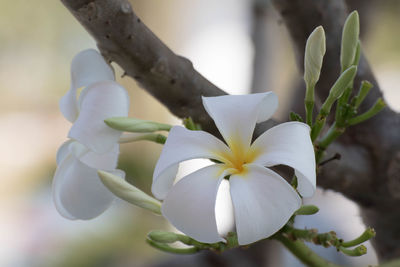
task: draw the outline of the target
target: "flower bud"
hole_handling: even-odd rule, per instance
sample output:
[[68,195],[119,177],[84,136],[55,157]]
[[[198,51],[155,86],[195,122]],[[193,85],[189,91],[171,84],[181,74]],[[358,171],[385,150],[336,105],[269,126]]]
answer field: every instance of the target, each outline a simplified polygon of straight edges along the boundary
[[342,72],[354,64],[358,46],[359,40],[359,16],[357,11],[353,11],[347,18],[343,28],[342,36],[341,53],[340,57]]
[[310,101],[314,101],[313,93],[309,92],[312,87],[312,90],[319,79],[324,55],[326,51],[325,36],[324,30],[322,26],[319,26],[311,33],[307,41],[305,50],[304,67],[304,79],[306,83],[307,91],[306,96],[306,100]]
[[112,117],[114,118],[109,118],[104,121],[108,126],[112,128],[120,131],[133,132],[140,132],[140,133],[160,131],[168,131],[171,129],[171,125],[155,122],[133,118],[125,117]]
[[148,236],[150,239],[160,243],[171,243],[175,242],[179,240],[179,236],[176,234],[171,232],[167,232],[159,230],[155,230],[148,233]]
[[297,215],[312,215],[318,212],[319,210],[320,209],[316,206],[312,205],[304,205],[298,209],[295,213]]
[[319,112],[325,116],[327,116],[328,115],[334,102],[340,97],[347,88],[349,84],[353,81],[355,76],[357,72],[357,68],[356,66],[352,66],[343,72],[332,87],[328,96],[328,97],[321,108],[321,112]]
[[119,177],[110,173],[103,171],[98,170],[98,174],[103,184],[114,194],[118,197],[130,203],[143,208],[151,211],[157,214],[161,214],[161,204],[159,201],[148,195],[139,189],[135,187]]

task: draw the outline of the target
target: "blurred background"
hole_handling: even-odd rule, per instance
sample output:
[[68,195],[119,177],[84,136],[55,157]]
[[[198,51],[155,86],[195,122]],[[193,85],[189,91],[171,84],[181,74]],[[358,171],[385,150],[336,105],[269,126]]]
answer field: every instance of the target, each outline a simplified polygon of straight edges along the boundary
[[[99,217],[90,221],[70,221],[63,218],[55,211],[51,196],[51,182],[56,167],[55,158],[57,149],[66,139],[70,124],[59,112],[58,101],[68,91],[70,79],[69,66],[75,54],[82,50],[95,47],[95,43],[60,1],[47,0],[35,1],[0,1],[0,217],[0,266],[149,266],[171,256],[152,249],[145,243],[146,233],[152,229],[171,229],[162,218],[117,200],[112,207]],[[251,34],[252,20],[252,2],[244,0],[194,0],[190,1],[178,0],[161,1],[153,0],[131,0],[133,8],[148,27],[175,52],[190,59],[197,70],[218,86],[230,93],[237,94],[249,92],[252,80],[254,52]],[[400,26],[400,1],[366,1],[375,7],[361,20],[367,20],[367,28],[363,30],[362,42],[364,51],[385,94],[385,99],[393,109],[400,110],[400,37],[397,33]],[[273,90],[278,94],[281,104],[276,118],[286,119],[288,115],[288,103],[292,93],[291,85],[302,76],[296,70],[292,48],[285,28],[274,10],[269,7],[265,31],[267,38],[265,52],[268,60],[265,64],[265,90]],[[321,211],[312,222],[298,221],[299,226],[318,227],[323,231],[334,230],[350,239],[359,235],[363,230],[357,207],[351,202],[332,192],[320,193],[311,201],[321,207]],[[150,192],[152,171],[162,147],[152,143],[135,143],[122,146],[120,165],[127,173],[128,180],[145,191]],[[180,123],[169,112],[128,77],[121,79],[122,70],[114,65],[119,82],[127,88],[131,96],[131,116],[143,119],[172,123]],[[284,252],[276,254],[280,266],[295,266],[294,260]],[[365,262],[374,263],[376,259],[372,250]],[[347,260],[338,259],[335,251],[329,251],[339,263]]]

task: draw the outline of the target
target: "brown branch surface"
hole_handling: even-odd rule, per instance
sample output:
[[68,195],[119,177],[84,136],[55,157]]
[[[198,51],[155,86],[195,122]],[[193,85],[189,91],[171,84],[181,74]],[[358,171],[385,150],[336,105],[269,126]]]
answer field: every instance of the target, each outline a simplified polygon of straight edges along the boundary
[[[400,115],[386,107],[379,115],[368,121],[349,129],[339,140],[339,144],[330,149],[342,153],[342,161],[328,164],[323,168],[317,184],[325,188],[333,189],[356,201],[361,206],[365,223],[375,228],[377,232],[374,244],[382,260],[400,256],[400,199],[399,194],[400,186],[400,137]],[[320,80],[316,89],[316,96],[324,100],[340,71],[339,59],[342,27],[348,13],[345,1],[335,0],[273,0],[273,4],[280,13],[289,31],[294,44],[299,67],[302,71],[306,39],[315,27],[322,25],[325,29],[327,41],[327,51],[325,56]],[[367,61],[362,57],[355,83],[357,87],[362,80],[368,80],[375,85],[361,107],[363,111],[369,108],[378,97],[382,97],[382,93],[379,88],[369,66]]]

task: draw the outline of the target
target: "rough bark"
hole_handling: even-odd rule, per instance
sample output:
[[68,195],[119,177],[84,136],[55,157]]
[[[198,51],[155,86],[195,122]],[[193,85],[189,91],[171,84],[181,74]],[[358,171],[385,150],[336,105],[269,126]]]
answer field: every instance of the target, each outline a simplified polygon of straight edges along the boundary
[[[158,39],[141,21],[133,11],[127,0],[61,0],[76,18],[95,39],[100,50],[106,58],[117,63],[147,91],[160,101],[175,115],[182,118],[190,116],[206,130],[218,136],[218,132],[214,124],[203,108],[200,96],[213,96],[226,94],[194,70],[190,61],[175,54]],[[382,260],[400,256],[398,242],[400,238],[400,195],[400,171],[400,140],[397,136],[400,126],[399,116],[388,108],[377,117],[348,131],[334,148],[342,153],[342,160],[340,164],[334,163],[324,166],[319,181],[319,185],[342,193],[357,202],[362,208],[365,222],[375,228],[378,233],[375,243]],[[324,71],[317,89],[317,96],[324,98],[339,72],[339,50],[341,30],[347,12],[345,3],[340,0],[273,0],[275,6],[280,13],[291,34],[298,57],[298,62],[302,62],[305,41],[310,32],[318,25],[323,25],[327,34],[327,53],[324,63]],[[364,79],[375,81],[366,61],[362,59],[357,81]],[[381,93],[377,85],[361,108],[365,110]],[[257,136],[274,123],[268,122],[258,127],[255,134]]]

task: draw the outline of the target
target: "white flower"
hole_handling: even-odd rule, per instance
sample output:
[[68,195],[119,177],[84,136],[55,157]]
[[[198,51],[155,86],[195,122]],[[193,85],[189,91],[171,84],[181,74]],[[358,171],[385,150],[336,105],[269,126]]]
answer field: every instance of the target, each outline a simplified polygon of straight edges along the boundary
[[[121,132],[110,128],[103,122],[107,118],[117,116],[127,116],[129,108],[129,98],[125,89],[115,82],[113,72],[98,52],[91,49],[77,54],[71,63],[71,88],[60,102],[60,109],[64,116],[73,123],[68,136],[71,140],[64,143],[57,152],[57,169],[54,176],[53,185],[53,196],[56,207],[62,216],[71,219],[91,219],[105,211],[114,198],[113,194],[103,185],[98,176],[97,171],[99,169],[113,173],[124,178],[124,172],[116,169],[119,152],[119,146],[118,142]],[[84,88],[78,96],[78,89]]]
[[[229,179],[231,199],[233,203],[236,229],[239,245],[246,245],[270,236],[281,228],[301,205],[301,199],[295,190],[279,175],[266,167],[282,164],[292,167],[298,179],[298,190],[301,195],[307,197],[312,196],[316,188],[315,160],[313,147],[310,137],[310,129],[305,123],[293,122],[284,123],[268,130],[251,143],[252,135],[256,124],[269,119],[276,109],[278,102],[275,94],[267,93],[233,96],[203,97],[203,105],[214,121],[226,143],[203,131],[191,131],[179,126],[172,128],[155,169],[153,177],[152,192],[158,199],[163,199],[162,214],[180,231],[201,242],[213,243],[225,240],[218,234],[215,215],[215,205],[217,192],[222,179]],[[180,162],[196,158],[205,158],[217,160],[222,163],[206,167],[188,175],[173,185]]]

